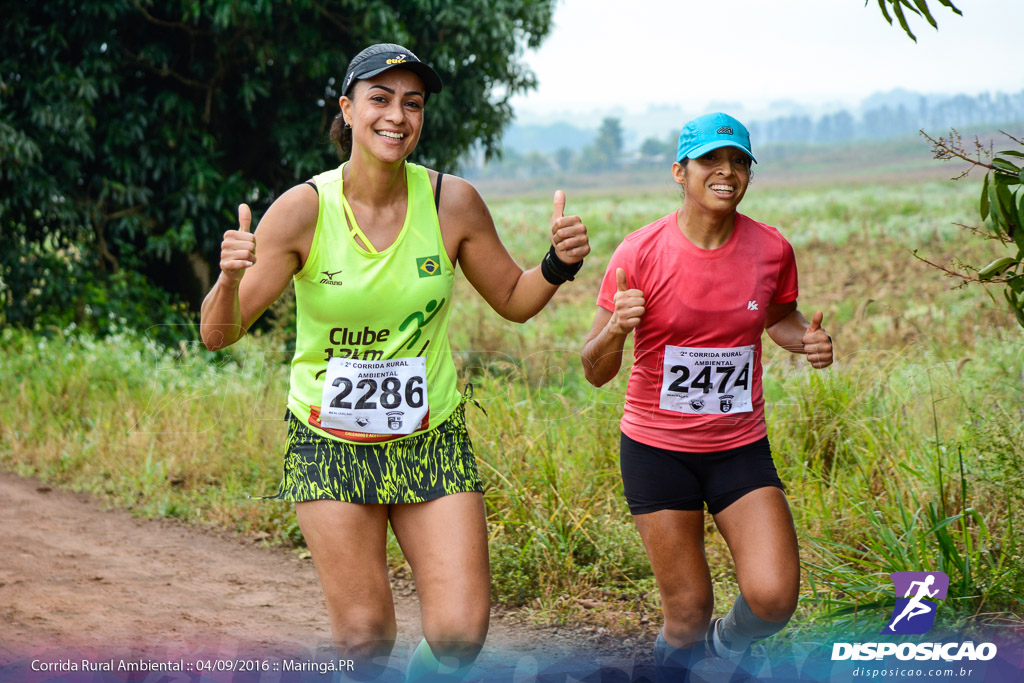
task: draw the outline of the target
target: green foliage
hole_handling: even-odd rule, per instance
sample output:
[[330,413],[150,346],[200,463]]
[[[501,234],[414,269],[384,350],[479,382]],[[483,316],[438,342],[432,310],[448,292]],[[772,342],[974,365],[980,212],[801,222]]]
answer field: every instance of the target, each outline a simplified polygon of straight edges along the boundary
[[[147,0],[84,3],[57,0],[43,3],[6,3],[0,41],[5,46],[0,59],[0,231],[7,247],[0,254],[0,273],[9,320],[28,325],[55,322],[49,312],[91,306],[90,298],[60,279],[70,275],[53,262],[73,247],[82,253],[75,271],[111,298],[122,294],[105,284],[108,275],[127,271],[148,290],[158,286],[195,307],[211,283],[223,231],[234,225],[236,204],[247,200],[259,212],[284,190],[337,162],[326,135],[338,107],[336,81],[344,75],[350,57],[370,43],[402,42],[436,67],[446,87],[427,107],[427,128],[415,156],[420,161],[447,169],[476,142],[492,154],[512,116],[508,98],[533,86],[535,77],[519,61],[524,47],[536,47],[550,29],[554,0],[401,0],[387,4],[368,0],[268,2],[264,0],[158,3]],[[32,274],[48,269],[53,298],[45,307],[23,306],[24,293],[37,285]],[[25,267],[23,258],[43,260]]]
[[968,150],[956,130],[952,130],[949,137],[932,138],[921,132],[932,144],[935,157],[942,160],[954,159],[967,162],[969,166],[959,177],[964,177],[975,168],[982,168],[985,174],[978,204],[978,214],[985,225],[978,227],[960,225],[974,234],[995,242],[1003,249],[1016,250],[1013,256],[999,256],[981,268],[965,266],[960,269],[968,274],[954,272],[937,266],[967,282],[994,284],[1004,284],[1003,295],[1018,324],[1024,329],[1024,221],[1024,141],[1007,135],[1019,148],[995,152],[975,139],[973,149]]
[[580,170],[587,171],[600,171],[615,168],[619,165],[623,148],[623,130],[619,118],[609,117],[603,119],[595,140],[581,151]]
[[[1022,581],[1019,569],[1019,542],[1014,524],[1019,476],[1006,478],[1001,469],[1017,450],[1014,442],[1003,438],[1019,430],[1016,420],[1006,413],[985,419],[970,405],[986,392],[1011,397],[1010,404],[1021,405],[1012,382],[999,377],[999,370],[986,368],[967,382],[962,369],[954,374],[945,367],[914,362],[899,373],[891,362],[883,364],[879,376],[891,378],[883,383],[853,376],[798,380],[798,393],[822,404],[818,411],[836,416],[826,421],[844,423],[841,431],[844,457],[834,476],[814,465],[815,452],[803,449],[809,465],[804,492],[794,508],[808,521],[832,510],[836,515],[827,523],[815,522],[809,538],[810,554],[806,558],[813,595],[806,600],[827,616],[833,629],[849,634],[876,631],[878,620],[893,607],[893,598],[888,576],[892,571],[919,571],[924,566],[950,575],[945,626],[977,628],[995,604],[1011,613],[1017,608]],[[963,431],[949,430],[937,413],[940,403],[947,409],[951,400],[974,417]],[[786,424],[774,432],[783,439],[800,436],[803,430]],[[980,447],[974,441],[983,418],[983,430],[996,436]],[[1000,365],[998,343],[992,353],[991,365]],[[926,436],[929,421],[933,434]]]
[[566,147],[559,147],[554,154],[554,159],[558,169],[565,171],[569,170],[573,157],[573,153],[571,149]]
[[1024,143],[1020,143],[1022,149],[1000,151],[991,161],[990,170],[986,174],[979,206],[982,220],[989,219],[989,229],[993,237],[1016,248],[1016,256],[999,258],[977,272],[979,280],[992,281],[998,278],[1007,285],[1003,293],[1020,326],[1024,328],[1024,270],[1020,269],[1024,256],[1024,192],[1020,189],[1024,180]]
[[[933,150],[937,159],[945,160],[957,158],[972,165],[959,177],[964,177],[973,167],[987,168],[979,202],[979,213],[982,221],[989,220],[987,228],[962,227],[995,240],[1016,249],[1016,255],[998,257],[982,268],[965,268],[976,272],[976,276],[964,275],[933,264],[937,267],[968,282],[1000,282],[1006,285],[1002,294],[1020,326],[1024,329],[1024,270],[1018,271],[1024,261],[1024,194],[1019,187],[1024,180],[1024,141],[1008,136],[1020,148],[992,153],[991,148],[986,149],[975,139],[974,150],[968,152],[956,130],[952,130],[949,138],[940,137],[936,140],[920,131],[933,145]],[[925,0],[877,0],[880,11],[887,22],[892,25],[891,10],[908,36],[916,42],[916,37],[909,27],[904,9],[924,18],[934,29],[938,26]],[[950,0],[937,0],[938,4],[948,8],[957,15],[963,14]]]
[[[907,20],[906,11],[924,18],[933,28],[937,28],[937,23],[931,12],[926,0],[913,0],[912,4],[910,0],[877,0],[878,7],[887,22],[892,26],[894,14],[906,35],[916,42],[916,37],[912,31]],[[948,8],[957,15],[962,15],[961,11],[952,4],[951,0],[937,0],[938,4]],[[865,0],[866,7],[870,0]]]
[[674,157],[677,150],[676,137],[676,133],[671,133],[665,138],[650,137],[644,140],[640,148],[640,152],[645,161],[651,162],[655,162],[662,165],[669,165],[675,160]]
[[[17,258],[11,258],[0,282],[0,301],[6,302],[0,313],[0,323],[37,329],[48,334],[61,330],[103,335],[132,331],[149,336],[165,344],[193,337],[192,321],[185,304],[174,299],[167,291],[156,286],[140,272],[124,269],[114,272],[96,271],[83,258],[83,250],[73,242],[62,248],[54,248],[51,241],[33,245],[22,240],[19,249],[13,249]],[[8,281],[20,286],[17,295],[7,286]]]

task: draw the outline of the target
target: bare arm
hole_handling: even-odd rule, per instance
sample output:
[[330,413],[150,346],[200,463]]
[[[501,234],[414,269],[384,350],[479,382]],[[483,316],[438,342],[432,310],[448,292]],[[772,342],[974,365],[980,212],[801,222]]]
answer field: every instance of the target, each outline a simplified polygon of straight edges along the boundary
[[638,326],[645,311],[645,301],[641,290],[628,288],[626,274],[620,267],[616,271],[617,289],[614,299],[615,311],[599,307],[581,355],[585,377],[592,385],[599,387],[614,378],[621,367],[624,344],[629,333]]
[[[498,237],[493,220],[483,200],[473,186],[461,178],[451,177],[451,181],[445,183],[441,201],[441,223],[454,232],[458,244],[456,258],[468,280],[495,311],[508,320],[524,322],[541,310],[559,288],[545,280],[540,265],[525,271],[514,261]],[[560,260],[567,264],[579,263],[589,253],[590,249],[585,226],[577,216],[562,216],[565,196],[558,192],[556,198],[561,194],[561,205],[556,202],[551,229],[551,241]]]
[[806,354],[808,362],[818,370],[833,363],[833,348],[831,338],[820,326],[824,314],[820,311],[816,312],[813,321],[809,323],[798,309],[796,302],[781,304],[773,304],[769,306],[766,319],[766,330],[773,341],[780,346],[794,353]]
[[[290,189],[271,205],[256,232],[249,232],[251,216],[248,206],[239,205],[239,229],[226,231],[222,242],[220,275],[201,307],[200,334],[205,346],[211,350],[218,350],[235,343],[281,293],[294,273],[301,267],[303,253],[307,253],[316,223],[319,205],[315,190],[304,184]],[[257,236],[259,244],[257,260]]]

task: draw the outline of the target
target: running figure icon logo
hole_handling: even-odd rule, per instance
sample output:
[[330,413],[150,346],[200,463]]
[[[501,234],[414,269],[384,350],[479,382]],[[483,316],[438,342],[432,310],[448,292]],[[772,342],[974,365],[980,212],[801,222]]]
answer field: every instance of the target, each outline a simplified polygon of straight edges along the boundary
[[890,575],[896,590],[897,597],[891,620],[882,632],[888,634],[924,634],[934,625],[937,603],[931,600],[946,600],[949,582],[948,575],[942,572],[895,572]]

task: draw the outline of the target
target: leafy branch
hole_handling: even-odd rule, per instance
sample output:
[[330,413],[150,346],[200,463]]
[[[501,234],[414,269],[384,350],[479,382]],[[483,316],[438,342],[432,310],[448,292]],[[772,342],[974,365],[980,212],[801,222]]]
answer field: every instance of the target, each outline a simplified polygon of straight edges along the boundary
[[961,179],[977,168],[983,169],[985,175],[979,200],[979,215],[983,225],[977,227],[955,224],[969,232],[997,241],[1004,247],[1016,248],[1016,254],[999,256],[983,267],[977,268],[960,263],[960,269],[975,274],[965,274],[929,261],[914,253],[915,257],[951,276],[959,278],[965,283],[1005,284],[1004,296],[1019,325],[1024,328],[1024,203],[1024,141],[1005,132],[999,131],[1020,148],[994,152],[992,143],[985,145],[976,136],[971,144],[965,144],[959,132],[952,128],[949,136],[931,137],[922,130],[920,134],[931,143],[934,158],[944,161],[955,160],[969,164],[954,180]]
[[[880,11],[887,22],[892,26],[894,14],[902,29],[909,37],[916,42],[916,37],[910,28],[905,10],[924,18],[933,28],[938,29],[938,24],[931,12],[926,0],[877,0]],[[962,12],[949,0],[937,0],[938,4],[948,8],[956,14],[962,16]],[[866,7],[870,0],[865,0]]]

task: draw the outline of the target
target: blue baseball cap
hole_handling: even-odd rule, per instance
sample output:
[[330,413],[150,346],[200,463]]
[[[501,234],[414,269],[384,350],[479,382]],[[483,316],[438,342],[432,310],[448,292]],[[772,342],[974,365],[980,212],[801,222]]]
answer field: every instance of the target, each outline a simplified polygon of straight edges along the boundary
[[741,149],[756,163],[751,148],[749,133],[745,126],[735,118],[723,113],[711,113],[694,119],[685,124],[679,136],[677,152],[677,161],[681,161],[685,158],[697,158],[712,150],[722,147],[729,146]]

